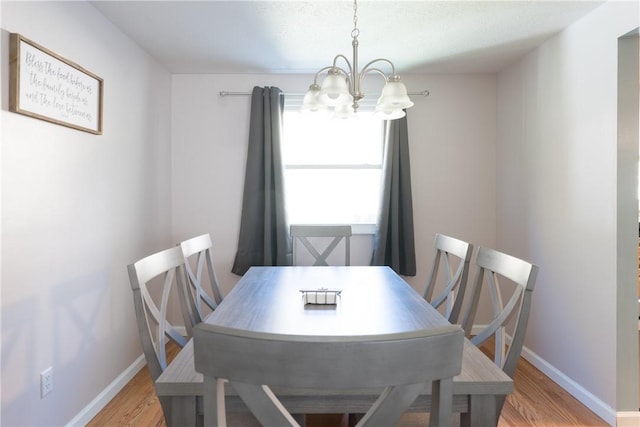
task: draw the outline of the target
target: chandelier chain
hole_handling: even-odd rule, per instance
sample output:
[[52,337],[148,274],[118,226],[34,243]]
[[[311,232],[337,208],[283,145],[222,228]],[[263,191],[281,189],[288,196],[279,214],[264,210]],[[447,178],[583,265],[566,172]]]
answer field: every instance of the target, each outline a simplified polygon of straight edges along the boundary
[[357,11],[357,0],[354,0],[353,8],[354,12],[353,20],[354,26],[351,35],[353,39],[357,39],[359,35],[359,30],[357,26],[358,22]]

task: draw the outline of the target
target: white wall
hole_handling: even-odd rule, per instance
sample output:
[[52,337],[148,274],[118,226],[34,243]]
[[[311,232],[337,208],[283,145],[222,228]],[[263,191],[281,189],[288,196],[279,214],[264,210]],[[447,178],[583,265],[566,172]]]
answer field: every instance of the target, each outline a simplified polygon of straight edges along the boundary
[[[410,92],[431,91],[430,97],[414,97],[415,106],[408,111],[418,275],[407,280],[421,292],[426,284],[427,267],[431,261],[434,233],[441,232],[474,242],[491,246],[495,244],[495,199],[496,79],[494,75],[459,75],[455,76],[402,76]],[[176,241],[206,232],[212,233],[216,268],[225,295],[240,278],[230,273],[237,248],[247,143],[250,96],[219,97],[219,91],[250,92],[254,86],[278,86],[286,93],[304,93],[312,80],[311,76],[289,75],[173,75],[172,157],[174,174],[173,187],[173,233]],[[355,264],[369,260],[371,247],[364,236],[355,236],[352,257]],[[358,252],[358,247],[369,252],[365,254]]]
[[[2,425],[47,426],[67,424],[142,354],[137,331],[126,265],[147,254],[171,244],[170,75],[107,21],[87,2],[3,2],[1,20],[2,94],[2,300]],[[15,31],[104,78],[104,135],[98,136],[8,112],[8,34]],[[54,391],[42,400],[39,395],[39,373],[49,366],[53,367]]]
[[[607,421],[614,423],[614,411],[637,411],[638,353],[636,335],[626,336],[627,343],[617,342],[616,312],[628,313],[627,322],[637,322],[637,307],[635,302],[636,270],[632,263],[627,277],[617,277],[617,262],[620,257],[635,257],[634,245],[625,255],[617,252],[617,60],[617,38],[638,26],[638,2],[610,2],[597,9],[500,74],[498,79],[497,242],[500,248],[539,264],[540,270],[533,298],[532,311],[525,344],[533,355],[563,374],[575,392]],[[618,301],[616,294],[619,286],[629,286],[629,300]],[[630,188],[638,184],[632,176],[627,184]],[[635,215],[632,202],[628,214]],[[635,234],[635,225],[627,232]]]

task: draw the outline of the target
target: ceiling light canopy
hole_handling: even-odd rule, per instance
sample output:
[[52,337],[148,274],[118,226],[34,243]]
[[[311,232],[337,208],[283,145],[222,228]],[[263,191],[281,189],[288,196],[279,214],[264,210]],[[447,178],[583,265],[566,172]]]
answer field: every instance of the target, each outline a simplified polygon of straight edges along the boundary
[[[358,67],[358,40],[359,30],[357,26],[357,0],[354,0],[354,15],[353,19],[354,27],[351,33],[352,38],[353,56],[351,63],[343,54],[336,55],[331,66],[324,67],[317,72],[312,83],[304,97],[302,109],[309,112],[325,111],[333,108],[334,116],[343,118],[353,116],[359,108],[359,102],[365,95],[362,91],[361,86],[365,75],[372,72],[379,74],[385,79],[386,83],[378,100],[375,109],[375,115],[390,121],[405,116],[404,109],[413,106],[413,102],[409,99],[405,85],[401,81],[400,76],[396,74],[394,64],[386,58],[375,59],[367,63],[359,72]],[[385,63],[392,69],[389,76],[374,64]],[[340,58],[346,63],[347,70],[337,65]],[[319,85],[318,77],[326,71],[326,75]]]

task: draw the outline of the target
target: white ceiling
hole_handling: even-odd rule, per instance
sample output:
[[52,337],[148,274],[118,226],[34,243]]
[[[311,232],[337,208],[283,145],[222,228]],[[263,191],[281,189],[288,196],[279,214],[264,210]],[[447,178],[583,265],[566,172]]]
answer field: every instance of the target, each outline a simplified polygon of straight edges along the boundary
[[[95,1],[91,2],[99,11],[173,73],[310,73],[330,64],[336,54],[343,54],[351,60],[351,32],[353,28],[353,5],[350,0],[334,1]],[[535,0],[483,1],[403,1],[361,0],[358,4],[359,50],[359,69],[372,59],[384,57],[393,61],[399,73],[422,73],[491,72],[499,70],[600,5],[605,1],[572,0],[568,1]]]

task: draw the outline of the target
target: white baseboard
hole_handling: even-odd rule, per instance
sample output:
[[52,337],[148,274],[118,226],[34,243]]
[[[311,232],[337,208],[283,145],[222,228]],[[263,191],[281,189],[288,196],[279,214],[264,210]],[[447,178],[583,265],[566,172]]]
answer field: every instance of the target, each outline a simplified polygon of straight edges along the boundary
[[66,425],[70,427],[83,426],[87,425],[124,387],[142,368],[146,366],[146,361],[144,355],[141,355],[121,374],[112,382],[95,398],[70,421]]
[[[616,421],[617,415],[615,410],[610,406],[556,368],[550,364],[524,345],[521,355],[524,358],[587,407],[611,426],[616,426]],[[640,425],[634,423],[634,427]]]
[[[559,370],[524,345],[521,356],[583,404],[611,426],[616,426],[617,420],[620,414],[630,414],[622,412],[617,414],[614,409]],[[472,334],[476,333],[483,329],[485,325],[473,325]],[[619,424],[620,427],[629,425],[635,427],[640,425],[637,421],[635,424]],[[510,340],[509,336],[506,340]]]

